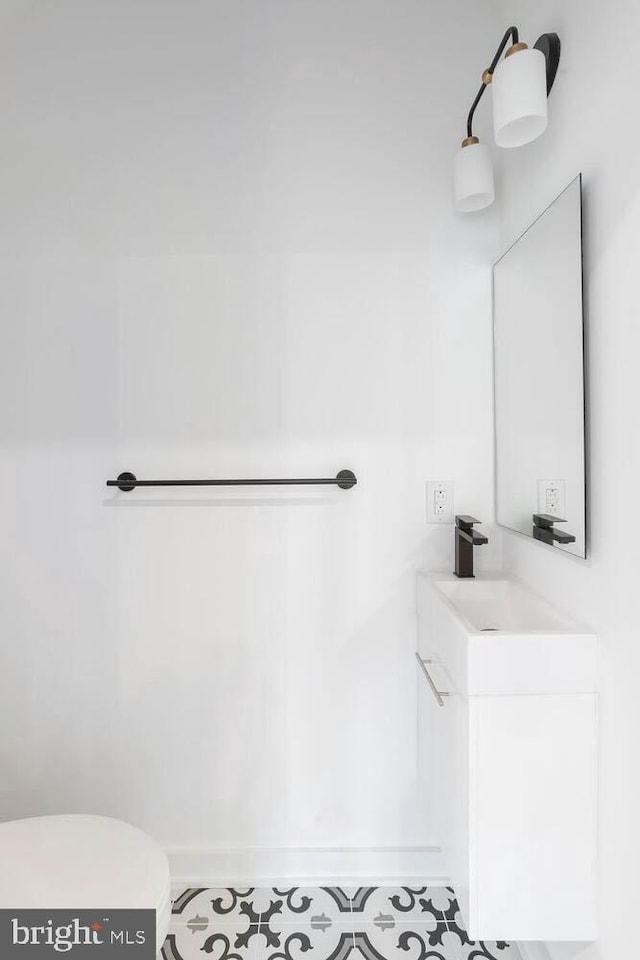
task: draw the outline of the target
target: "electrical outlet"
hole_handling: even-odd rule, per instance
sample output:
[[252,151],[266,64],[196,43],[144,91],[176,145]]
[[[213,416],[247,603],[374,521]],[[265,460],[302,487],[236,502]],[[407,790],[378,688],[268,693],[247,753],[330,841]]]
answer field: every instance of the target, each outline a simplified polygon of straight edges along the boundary
[[426,515],[427,523],[446,524],[452,524],[454,520],[454,486],[453,481],[428,481],[426,485],[427,489]]
[[566,519],[566,481],[563,479],[538,479],[538,513],[543,513]]

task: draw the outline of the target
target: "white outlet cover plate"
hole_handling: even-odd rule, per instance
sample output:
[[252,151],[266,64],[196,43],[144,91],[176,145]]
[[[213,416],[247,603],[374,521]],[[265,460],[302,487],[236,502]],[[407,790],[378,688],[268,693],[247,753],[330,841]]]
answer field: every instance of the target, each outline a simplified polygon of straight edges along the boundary
[[556,478],[558,479],[538,479],[538,513],[546,513],[566,520],[566,479]]
[[450,480],[443,481],[427,481],[426,488],[426,522],[432,524],[452,524],[454,520],[454,483]]

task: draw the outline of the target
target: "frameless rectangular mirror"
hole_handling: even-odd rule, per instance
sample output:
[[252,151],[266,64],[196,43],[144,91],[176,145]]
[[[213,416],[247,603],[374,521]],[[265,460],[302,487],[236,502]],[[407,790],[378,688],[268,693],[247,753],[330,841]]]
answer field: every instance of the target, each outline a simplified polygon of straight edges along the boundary
[[562,551],[585,558],[585,435],[581,180],[578,176],[494,266],[494,360],[496,455],[496,514],[499,525],[550,544]]

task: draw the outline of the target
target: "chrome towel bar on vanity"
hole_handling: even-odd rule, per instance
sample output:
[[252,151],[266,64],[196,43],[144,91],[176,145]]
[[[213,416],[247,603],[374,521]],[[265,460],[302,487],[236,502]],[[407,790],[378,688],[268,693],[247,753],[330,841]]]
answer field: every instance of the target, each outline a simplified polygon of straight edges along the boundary
[[138,480],[134,474],[129,472],[124,472],[119,475],[116,480],[106,480],[107,487],[116,487],[126,493],[137,487],[197,486],[206,486],[289,485],[336,485],[342,489],[349,489],[356,485],[358,481],[355,474],[350,470],[346,469],[338,472],[335,478],[255,479],[211,479],[189,480]]
[[431,663],[434,661],[427,659],[423,659],[417,651],[415,655],[417,661],[426,678],[432,692],[439,706],[444,707],[444,697],[450,696],[449,692],[439,691],[428,670],[426,665]]

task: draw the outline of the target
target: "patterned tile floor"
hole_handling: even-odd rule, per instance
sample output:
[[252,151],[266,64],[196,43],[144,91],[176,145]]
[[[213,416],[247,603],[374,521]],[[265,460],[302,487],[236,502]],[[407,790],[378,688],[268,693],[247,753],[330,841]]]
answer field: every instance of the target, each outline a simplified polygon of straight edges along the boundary
[[453,889],[444,887],[422,888],[325,888],[305,888],[185,889],[174,897],[171,927],[161,953],[163,960],[261,960],[521,960],[517,947],[506,943],[472,943],[467,937]]

